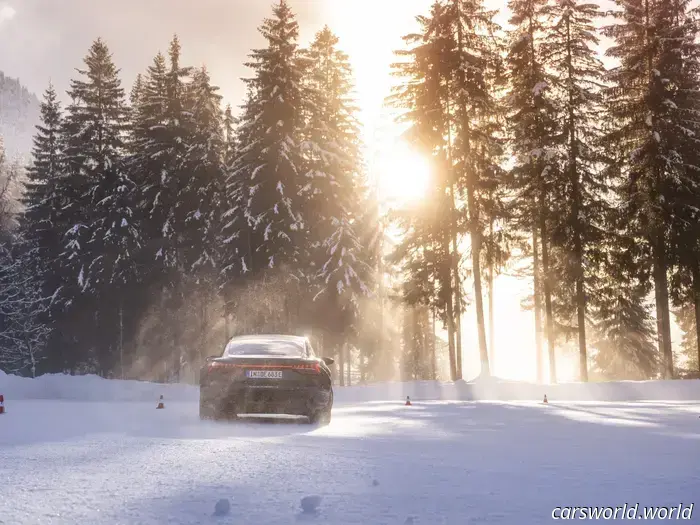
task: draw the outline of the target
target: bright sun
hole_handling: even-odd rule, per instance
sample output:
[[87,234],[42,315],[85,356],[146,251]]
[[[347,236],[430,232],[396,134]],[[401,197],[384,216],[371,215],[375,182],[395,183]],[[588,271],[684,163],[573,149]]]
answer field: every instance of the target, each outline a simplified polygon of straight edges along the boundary
[[400,206],[420,201],[424,196],[428,188],[430,177],[430,168],[426,159],[422,156],[411,150],[409,146],[401,141],[388,149],[380,152],[377,164],[375,167],[378,184],[380,202],[391,205]]

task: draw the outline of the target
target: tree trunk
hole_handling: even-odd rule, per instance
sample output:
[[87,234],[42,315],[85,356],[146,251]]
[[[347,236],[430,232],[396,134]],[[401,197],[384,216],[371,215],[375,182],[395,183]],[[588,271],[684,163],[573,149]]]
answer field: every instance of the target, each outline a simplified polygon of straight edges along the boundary
[[437,344],[436,327],[436,312],[434,308],[432,308],[431,317],[430,348],[431,376],[431,380],[437,380],[437,361],[436,348]]
[[400,377],[402,382],[405,382],[411,379],[411,372],[412,360],[410,359],[412,350],[411,330],[409,316],[409,311],[410,305],[406,303],[403,303],[399,305],[401,316],[401,348],[399,364]]
[[[377,259],[379,286],[379,309],[378,332],[378,348],[375,354],[375,360],[381,362],[385,357],[386,349],[385,340],[385,294],[384,271],[384,222],[378,221],[378,234]],[[380,371],[376,367],[375,372]],[[389,372],[385,370],[385,375]]]
[[[472,264],[475,294],[475,302],[477,318],[477,328],[480,358],[481,362],[481,375],[486,377],[490,376],[490,371],[488,351],[486,339],[481,276],[481,233],[478,222],[479,214],[477,206],[476,193],[478,189],[478,175],[473,165],[472,159],[469,115],[463,101],[460,105],[460,119],[462,127],[464,150],[467,201],[471,242]],[[460,0],[455,0],[456,11],[458,52],[461,61],[464,42],[460,4]],[[464,90],[465,82],[465,73],[461,63],[457,65],[460,78],[460,88]]]
[[224,344],[228,343],[231,337],[230,322],[230,316],[228,308],[228,303],[227,300],[224,304],[224,332],[225,340]]
[[360,348],[358,350],[359,366],[358,364],[360,377],[359,380],[362,385],[365,383],[365,371],[366,361],[363,348],[364,348],[364,345],[360,344]]
[[698,371],[700,371],[700,261],[695,261],[693,265],[693,289],[695,321],[696,337],[696,342],[698,357]]
[[346,355],[346,374],[347,372],[346,386],[352,386],[352,352],[350,347],[347,343],[343,343],[343,348]]
[[209,302],[208,291],[203,295],[201,303],[201,313],[200,336],[200,346],[198,354],[199,361],[198,365],[202,364],[209,353],[205,351],[206,349],[208,326],[208,310],[207,306]]
[[489,343],[490,357],[491,373],[495,375],[495,317],[494,294],[494,243],[493,220],[489,220],[489,242],[487,255],[488,273],[488,292],[489,310],[488,314],[489,320]]
[[546,204],[543,194],[540,197],[540,237],[542,240],[542,272],[543,276],[542,281],[545,305],[545,327],[547,339],[550,370],[550,381],[552,384],[557,383],[555,345],[554,337],[553,314],[551,292],[551,283],[549,275],[549,254],[547,238],[546,210],[545,209]]
[[[481,244],[481,233],[478,228],[478,222],[476,218],[470,217],[472,245],[472,262],[474,279],[475,297],[479,346],[479,350],[481,362],[481,375],[487,377],[491,376],[487,344],[486,339],[482,289],[480,252]],[[469,199],[470,203],[470,210],[473,210],[472,205],[475,206],[475,198],[473,194],[474,190],[468,190],[471,195]]]
[[345,385],[345,358],[344,345],[339,345],[339,360],[338,364],[339,368],[339,383],[341,387]]
[[[450,293],[454,292],[454,315],[449,315],[452,333],[450,337],[451,350],[450,355],[454,354],[454,372],[451,377],[453,381],[462,377],[461,301],[461,281],[459,273],[459,251],[457,243],[457,233],[455,229],[456,209],[454,190],[453,156],[452,129],[449,119],[451,112],[451,105],[449,81],[447,79],[445,100],[448,119],[446,127],[448,144],[446,155],[449,196],[449,217],[446,227],[452,243],[452,254],[450,254],[448,245],[446,253],[450,262],[450,280],[454,279],[454,283],[450,282]],[[452,308],[453,299],[451,294],[450,299],[450,311]],[[451,329],[448,324],[448,334]]]
[[36,360],[34,350],[28,335],[26,332],[23,335],[24,340],[28,350],[31,361],[31,368],[32,378],[36,378]]
[[663,233],[659,233],[657,236],[654,249],[654,277],[659,351],[663,359],[663,375],[664,379],[672,379],[674,374],[673,358],[670,334],[670,322],[666,256],[665,249],[665,242]]
[[122,380],[125,378],[124,371],[124,334],[123,311],[123,296],[120,292],[119,297],[119,344],[120,366],[120,376]]
[[535,334],[536,352],[537,383],[544,383],[543,343],[542,338],[542,309],[541,281],[540,266],[539,243],[537,233],[537,228],[535,227],[532,234],[533,250],[533,271],[534,293]]
[[578,154],[576,136],[576,122],[574,110],[575,94],[572,87],[574,74],[570,28],[570,18],[568,15],[566,19],[567,43],[567,64],[569,80],[569,113],[568,117],[569,135],[569,166],[572,189],[572,210],[574,245],[574,265],[576,292],[576,303],[578,323],[579,357],[580,381],[588,382],[588,369],[585,318],[586,318],[586,302],[584,284],[583,251],[582,240],[581,201],[580,180],[578,172],[577,159]]
[[451,234],[452,248],[452,255],[451,262],[454,281],[455,303],[455,333],[456,337],[455,346],[456,371],[457,379],[463,379],[462,364],[462,335],[461,326],[462,308],[461,279],[459,271],[460,263],[460,254],[457,241],[457,233],[455,230],[456,206],[453,184],[450,184],[450,219],[449,226]]
[[[447,324],[448,336],[448,346],[451,380],[456,382],[458,375],[455,351],[455,324],[453,306],[453,300],[451,272],[451,266],[447,271],[443,271],[444,277],[443,284],[447,289],[445,293],[446,303]],[[449,259],[450,251],[450,243],[449,234],[445,231],[443,242],[443,248]]]
[[[543,281],[542,262],[540,258],[537,219],[534,218],[532,235],[533,243],[533,278],[534,296],[536,353],[537,373],[537,380],[540,384],[544,382],[543,343],[542,337],[543,333],[542,326],[543,308],[542,304],[543,286]],[[528,31],[530,48],[531,68],[532,79],[539,79],[540,74],[535,45],[535,25],[532,10],[528,18],[529,26]],[[546,237],[542,237],[542,244],[546,243]],[[539,201],[543,201],[543,196],[541,193]],[[532,104],[536,106],[536,100],[533,99]],[[538,129],[540,128],[539,119],[537,119],[538,123]],[[541,129],[538,135],[542,136]],[[550,377],[552,368],[550,364]],[[543,192],[542,187],[539,192]]]
[[456,247],[456,240],[452,240],[455,246],[454,255],[456,259],[454,268],[455,282],[455,357],[457,372],[457,379],[463,379],[463,367],[462,344],[462,304],[461,281],[459,274],[459,253]]

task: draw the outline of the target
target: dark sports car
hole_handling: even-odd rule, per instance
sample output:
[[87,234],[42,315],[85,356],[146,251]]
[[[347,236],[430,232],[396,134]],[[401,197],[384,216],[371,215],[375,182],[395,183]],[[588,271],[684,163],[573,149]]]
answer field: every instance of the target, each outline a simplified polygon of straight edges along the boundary
[[200,419],[234,418],[242,414],[282,414],[306,416],[311,424],[330,424],[333,398],[330,366],[334,359],[317,357],[308,340],[304,337],[283,335],[236,336],[230,340],[221,356],[210,357],[200,372]]

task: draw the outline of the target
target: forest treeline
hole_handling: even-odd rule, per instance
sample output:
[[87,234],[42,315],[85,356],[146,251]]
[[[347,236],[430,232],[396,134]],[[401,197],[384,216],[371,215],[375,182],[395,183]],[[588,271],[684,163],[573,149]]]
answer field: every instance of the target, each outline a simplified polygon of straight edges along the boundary
[[[439,0],[421,17],[391,66],[397,84],[387,101],[400,111],[407,142],[430,161],[432,179],[422,202],[384,217],[366,172],[349,58],[330,28],[321,29],[307,48],[300,46],[294,12],[281,0],[259,28],[266,45],[249,53],[246,99],[237,112],[225,106],[206,69],[182,65],[180,43],[176,36],[165,54],[158,53],[127,94],[105,41],[95,40],[68,91],[70,103],[63,108],[52,85],[46,90],[19,213],[12,213],[3,198],[3,244],[0,253],[0,368],[28,375],[56,371],[172,381],[190,379],[203,360],[235,334],[269,332],[308,333],[323,354],[337,356],[340,382],[391,379],[462,379],[465,330],[476,332],[482,375],[490,376],[497,323],[493,284],[500,273],[515,272],[532,282],[533,293],[522,306],[533,313],[538,379],[557,381],[557,355],[572,346],[579,355],[579,378],[674,378],[699,364],[700,268],[700,149],[700,67],[696,13],[685,0],[626,0],[606,14],[594,3],[575,0],[510,0],[510,27],[502,28],[480,0]],[[684,333],[683,356],[674,356],[670,329],[674,316]],[[388,254],[383,227],[388,221],[400,227],[403,236]],[[606,52],[613,65],[605,68],[598,50],[601,35],[613,42]],[[3,180],[16,180],[17,167],[4,162]],[[464,311],[472,307],[476,325],[467,327]],[[447,333],[444,345],[436,333],[441,327]]]

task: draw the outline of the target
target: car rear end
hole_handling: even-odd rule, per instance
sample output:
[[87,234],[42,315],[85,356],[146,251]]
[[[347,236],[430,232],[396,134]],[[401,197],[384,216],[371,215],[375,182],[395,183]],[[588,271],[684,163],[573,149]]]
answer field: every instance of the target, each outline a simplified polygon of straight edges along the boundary
[[224,357],[211,360],[203,372],[200,385],[201,399],[213,415],[226,416],[233,416],[241,414],[284,414],[306,416],[329,405],[332,401],[330,374],[321,360],[306,358],[262,357]]

